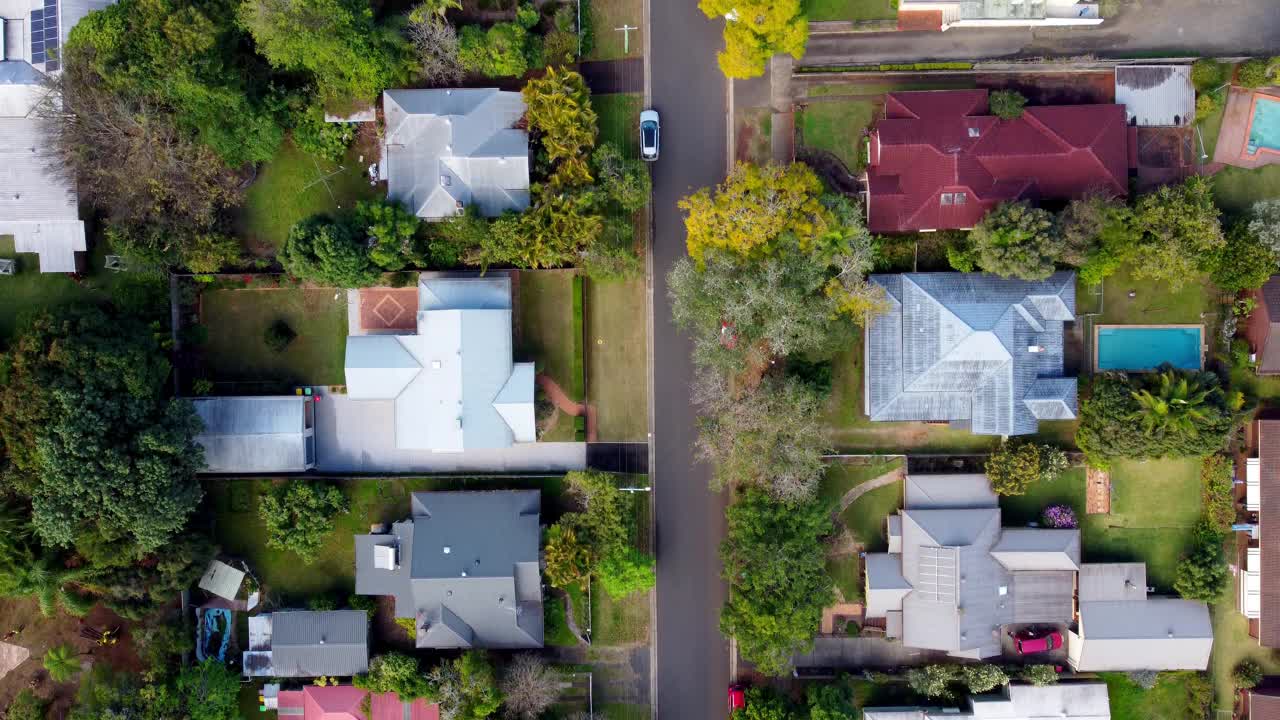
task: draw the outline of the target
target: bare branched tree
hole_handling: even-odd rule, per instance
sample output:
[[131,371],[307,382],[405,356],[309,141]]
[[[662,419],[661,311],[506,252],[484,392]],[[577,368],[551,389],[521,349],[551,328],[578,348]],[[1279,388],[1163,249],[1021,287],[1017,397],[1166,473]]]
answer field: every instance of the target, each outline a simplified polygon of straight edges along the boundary
[[113,92],[90,67],[89,63],[68,58],[63,74],[46,79],[47,92],[36,109],[48,145],[54,155],[50,167],[77,186],[83,199],[106,210],[113,222],[163,227],[190,233],[212,228],[221,212],[239,203],[238,177],[208,148],[177,128],[168,110],[142,96]]
[[508,667],[503,678],[502,689],[505,696],[506,717],[522,720],[537,720],[548,707],[555,702],[559,695],[561,680],[557,673],[536,655],[525,653],[516,656]]
[[421,67],[420,74],[424,81],[433,86],[449,86],[458,84],[463,77],[464,71],[458,57],[458,41],[454,27],[433,13],[411,20],[409,27],[409,35]]

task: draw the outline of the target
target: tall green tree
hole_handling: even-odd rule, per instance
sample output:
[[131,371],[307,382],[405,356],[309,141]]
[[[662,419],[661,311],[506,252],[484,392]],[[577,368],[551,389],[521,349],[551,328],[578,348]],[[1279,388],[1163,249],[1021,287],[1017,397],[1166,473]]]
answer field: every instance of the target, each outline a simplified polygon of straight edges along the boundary
[[1153,435],[1177,434],[1193,437],[1199,434],[1199,428],[1209,420],[1208,406],[1211,393],[1218,388],[1212,385],[1206,386],[1201,377],[1176,373],[1171,369],[1156,373],[1154,380],[1132,392],[1138,408],[1132,419],[1139,422],[1144,432]]
[[404,701],[433,696],[433,688],[418,659],[410,655],[396,652],[390,652],[375,657],[370,663],[368,673],[353,677],[353,686],[375,693],[396,693]]
[[352,288],[367,287],[377,283],[381,274],[363,244],[359,227],[348,218],[334,218],[320,214],[304,220],[294,225],[291,229],[280,259],[286,271],[300,278],[339,288]]
[[16,471],[10,478],[16,490],[30,498],[34,530],[46,545],[60,548],[82,543],[114,543],[121,554],[141,556],[165,545],[183,526],[203,494],[194,476],[203,466],[203,450],[193,441],[201,425],[189,401],[168,398],[169,364],[153,331],[132,318],[91,307],[61,310],[37,316],[21,334],[11,352],[9,382],[0,388],[0,431]]
[[1023,202],[1003,203],[987,214],[972,230],[969,237],[978,266],[983,270],[1005,277],[1013,277],[1028,280],[1043,280],[1052,274],[1063,249],[1056,230],[1055,220],[1051,213]]
[[315,561],[326,539],[333,530],[334,516],[348,512],[349,507],[343,492],[336,486],[327,483],[296,480],[287,480],[275,485],[259,498],[259,514],[267,529],[267,543],[269,547],[293,552],[307,565]]
[[183,668],[174,679],[174,688],[190,720],[226,720],[239,716],[240,674],[228,668],[226,664],[214,658],[207,658],[201,663]]
[[1224,291],[1231,293],[1260,288],[1277,269],[1277,253],[1244,225],[1240,225],[1227,232],[1225,243],[1211,256],[1206,259],[1212,282]]
[[353,0],[243,0],[236,9],[236,18],[252,37],[258,50],[276,69],[308,73],[314,80],[322,102],[336,109],[351,109],[360,104],[372,102],[381,91],[407,79],[409,67],[407,43],[399,34],[376,26],[370,5]]
[[1226,243],[1219,221],[1219,212],[1213,199],[1211,186],[1206,178],[1194,176],[1177,186],[1163,186],[1154,192],[1139,197],[1134,206],[1134,227],[1137,233],[1137,242],[1134,252],[1143,260],[1134,267],[1134,277],[1167,282],[1175,290],[1188,280],[1198,276],[1206,258],[1213,256]]
[[429,678],[434,687],[432,698],[439,705],[441,720],[482,720],[493,715],[502,704],[503,698],[492,665],[483,651],[469,650],[456,659],[443,661],[429,672]]
[[363,230],[370,244],[369,257],[377,265],[385,270],[393,271],[402,269],[411,263],[421,265],[424,259],[415,242],[420,223],[419,218],[398,202],[386,200],[358,202],[353,221]]
[[549,67],[543,77],[529,80],[521,91],[527,108],[526,118],[535,138],[544,149],[554,169],[549,180],[551,187],[560,189],[581,186],[592,181],[588,159],[596,142],[598,118],[590,102],[590,92],[583,77],[579,73]]
[[1202,521],[1196,530],[1194,543],[1188,555],[1184,557],[1177,567],[1174,588],[1182,598],[1213,603],[1225,592],[1231,582],[1231,575],[1223,548],[1223,536],[1206,521]]
[[767,675],[782,675],[794,654],[812,647],[814,629],[820,623],[822,612],[834,599],[832,580],[826,572],[822,540],[832,532],[831,520],[825,508],[815,501],[795,503],[780,502],[761,489],[746,487],[727,510],[728,530],[720,551],[730,592],[721,612],[721,631],[736,638],[741,655]]
[[715,188],[702,188],[679,202],[679,207],[686,212],[687,249],[690,256],[700,265],[713,248],[756,259],[776,253],[778,244],[797,244],[804,249],[831,229],[836,221],[821,201],[822,184],[812,169],[800,162],[785,166],[759,166],[739,162],[724,182]]
[[91,574],[93,568],[85,567],[69,568],[61,558],[50,552],[39,552],[31,548],[24,548],[19,552],[11,553],[0,559],[0,595],[12,597],[36,597],[43,616],[52,617],[60,607],[73,615],[82,616],[90,610],[93,602],[79,591],[77,584]]

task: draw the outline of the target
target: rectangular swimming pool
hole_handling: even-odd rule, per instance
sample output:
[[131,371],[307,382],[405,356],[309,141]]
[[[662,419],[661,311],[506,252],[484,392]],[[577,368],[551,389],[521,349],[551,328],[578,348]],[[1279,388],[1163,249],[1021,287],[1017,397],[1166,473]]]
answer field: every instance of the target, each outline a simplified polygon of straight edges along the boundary
[[1202,366],[1202,343],[1203,327],[1194,325],[1156,326],[1128,326],[1100,325],[1095,328],[1095,365],[1097,370],[1149,371],[1167,363],[1178,369],[1199,370]]
[[1254,108],[1248,132],[1248,154],[1255,154],[1259,149],[1280,152],[1280,99],[1259,93],[1254,96]]

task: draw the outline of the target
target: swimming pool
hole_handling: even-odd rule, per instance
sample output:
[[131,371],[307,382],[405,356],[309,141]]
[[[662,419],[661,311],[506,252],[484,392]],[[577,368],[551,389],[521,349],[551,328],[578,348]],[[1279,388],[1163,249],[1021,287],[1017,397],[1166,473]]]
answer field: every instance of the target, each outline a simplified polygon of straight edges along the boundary
[[1250,122],[1248,137],[1248,154],[1256,154],[1259,149],[1280,152],[1280,98],[1259,93],[1255,95],[1253,115]]
[[1166,363],[1180,369],[1200,369],[1202,365],[1202,326],[1194,325],[1150,326],[1112,326],[1100,325],[1095,328],[1095,365],[1098,370],[1148,371]]

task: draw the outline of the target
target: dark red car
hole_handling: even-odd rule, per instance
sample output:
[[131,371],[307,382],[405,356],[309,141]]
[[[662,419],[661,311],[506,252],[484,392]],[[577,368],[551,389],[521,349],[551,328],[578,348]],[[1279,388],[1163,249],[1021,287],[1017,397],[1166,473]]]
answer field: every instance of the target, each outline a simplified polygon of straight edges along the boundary
[[1017,654],[1024,655],[1051,651],[1063,647],[1063,640],[1061,634],[1055,630],[1043,631],[1025,630],[1014,635],[1014,646]]
[[735,711],[746,708],[745,691],[745,686],[741,684],[733,684],[728,687],[728,709],[731,714]]

